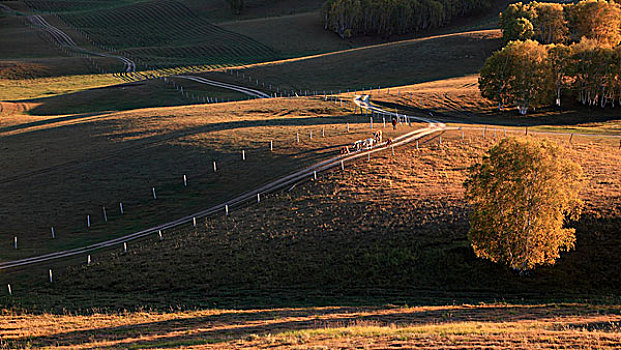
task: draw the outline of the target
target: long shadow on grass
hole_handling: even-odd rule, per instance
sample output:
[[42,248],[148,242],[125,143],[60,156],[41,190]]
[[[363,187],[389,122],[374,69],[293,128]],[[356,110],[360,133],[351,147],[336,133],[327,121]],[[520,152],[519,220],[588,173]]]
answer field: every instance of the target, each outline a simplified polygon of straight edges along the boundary
[[542,108],[538,109],[536,114],[528,116],[523,116],[511,111],[504,113],[492,110],[480,110],[476,111],[458,110],[454,110],[454,114],[450,115],[445,113],[438,112],[433,109],[421,108],[394,103],[378,101],[372,101],[376,104],[391,109],[395,109],[411,113],[415,115],[432,115],[436,119],[448,122],[456,122],[466,124],[486,124],[512,126],[532,126],[551,125],[564,126],[577,125],[587,123],[598,123],[619,120],[619,114],[613,110],[595,110],[574,104],[562,111],[552,107]]
[[[98,153],[98,157],[90,159],[93,161],[99,161],[113,158],[121,154],[142,151],[146,148],[150,148],[178,139],[194,135],[215,132],[248,128],[261,127],[296,126],[304,127],[313,126],[325,126],[341,124],[345,121],[347,117],[340,116],[338,117],[323,117],[289,118],[285,119],[281,118],[274,120],[236,121],[220,123],[215,123],[202,126],[185,129],[137,139],[135,133],[122,133],[114,136],[118,139],[122,139],[126,137],[131,137],[132,141],[124,141],[125,145],[110,151]],[[80,165],[82,161],[69,161],[69,162],[58,164],[52,167],[37,170],[30,172],[7,177],[0,179],[0,184],[9,182],[27,177],[44,174],[54,170]],[[67,126],[56,126],[43,130],[35,130],[26,132],[32,134],[40,134],[42,138],[46,138],[45,133],[60,128],[64,128]],[[6,136],[2,139],[14,142],[20,142],[11,140],[12,139],[19,138],[26,133]],[[355,119],[352,121],[348,119],[346,120],[352,124],[365,124],[369,121]],[[301,155],[313,153],[315,151],[311,150],[309,151],[302,151],[296,154],[289,155],[294,158]],[[291,134],[292,143],[295,142],[295,134]],[[326,150],[331,148],[321,148],[316,150]],[[76,118],[87,117],[82,115]],[[266,142],[266,140],[261,140],[261,142]],[[338,147],[343,145],[335,145]]]
[[[23,346],[28,342],[35,348],[53,345],[58,346],[77,346],[91,343],[93,339],[105,341],[124,341],[119,344],[91,347],[95,349],[116,348],[120,345],[130,348],[144,348],[224,342],[231,342],[244,339],[253,334],[277,334],[283,332],[313,329],[341,327],[359,324],[369,324],[383,326],[418,326],[467,322],[497,323],[527,321],[549,321],[562,322],[562,318],[613,315],[618,314],[618,305],[604,305],[597,307],[582,304],[554,305],[464,306],[460,305],[427,309],[415,309],[354,307],[285,309],[232,312],[224,312],[219,314],[195,317],[180,317],[165,321],[149,322],[114,327],[94,328],[79,331],[63,332],[41,337],[25,337],[16,339],[12,345]],[[152,340],[130,340],[137,337],[144,338],[153,336]],[[169,335],[178,332],[185,335]]]

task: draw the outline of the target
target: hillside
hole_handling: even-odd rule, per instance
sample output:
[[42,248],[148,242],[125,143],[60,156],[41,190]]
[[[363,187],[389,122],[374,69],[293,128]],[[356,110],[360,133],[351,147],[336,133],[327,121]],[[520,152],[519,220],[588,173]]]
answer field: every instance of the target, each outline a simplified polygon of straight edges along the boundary
[[[494,0],[490,9],[452,20],[448,26],[401,35],[366,35],[345,39],[323,28],[319,15],[323,0],[245,0],[246,7],[236,16],[225,0],[0,0],[0,304],[0,349],[344,349],[621,349],[621,120],[615,108],[587,108],[567,97],[561,107],[538,108],[524,117],[512,106],[503,112],[479,93],[478,75],[487,58],[502,46],[497,14],[509,1]],[[551,264],[520,272],[476,256],[468,238],[470,207],[464,197],[464,183],[470,168],[504,137],[526,136],[558,143],[564,157],[581,165],[584,176],[582,217],[563,223],[576,231],[576,246]],[[429,1],[431,13],[455,13],[441,6],[473,4],[467,1]],[[379,5],[392,6],[399,2],[382,0]]]
[[[542,267],[529,277],[520,278],[504,268],[475,258],[465,237],[468,227],[462,185],[466,170],[502,133],[491,128],[484,139],[480,130],[466,130],[463,142],[460,132],[450,131],[442,135],[442,145],[434,138],[420,144],[420,150],[410,147],[372,157],[369,162],[360,161],[343,171],[330,172],[284,193],[267,196],[260,204],[233,211],[229,217],[222,215],[208,218],[195,228],[190,225],[165,232],[163,242],[154,237],[140,243],[132,243],[126,255],[121,248],[93,255],[94,264],[86,268],[84,261],[74,260],[56,272],[54,285],[33,287],[45,280],[47,265],[29,269],[31,287],[14,287],[25,295],[10,300],[29,300],[28,295],[46,295],[46,299],[37,300],[39,307],[57,305],[56,298],[81,309],[130,305],[168,305],[172,294],[177,305],[186,307],[216,303],[244,302],[281,305],[278,300],[297,300],[309,290],[322,294],[385,296],[388,302],[394,298],[408,303],[420,300],[422,291],[430,298],[484,301],[500,298],[569,299],[587,292],[594,299],[618,293],[620,265],[613,263],[618,247],[619,213],[621,209],[621,179],[617,165],[620,161],[615,138],[574,137],[569,145],[565,137],[548,136],[567,147],[569,155],[581,163],[587,173],[587,184],[581,196],[587,204],[582,220],[576,223],[578,240],[577,251],[565,254],[555,266]],[[95,291],[105,299],[91,299]],[[10,273],[3,282],[10,283]],[[274,292],[282,297],[270,297]],[[587,151],[589,158],[580,156]],[[509,129],[508,133],[523,131]]]

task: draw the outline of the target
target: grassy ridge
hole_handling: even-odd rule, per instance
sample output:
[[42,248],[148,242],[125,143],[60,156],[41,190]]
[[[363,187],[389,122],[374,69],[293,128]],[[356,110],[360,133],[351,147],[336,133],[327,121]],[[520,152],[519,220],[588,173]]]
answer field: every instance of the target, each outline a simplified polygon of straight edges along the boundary
[[[500,32],[496,30],[486,30],[467,33],[440,35],[427,38],[407,40],[294,59],[245,66],[243,72],[248,76],[279,86],[281,90],[292,90],[307,89],[323,91],[351,90],[403,85],[467,75],[476,74],[489,54],[500,47]],[[221,73],[211,72],[205,74],[216,79],[227,80],[240,84],[244,84],[243,79]]]

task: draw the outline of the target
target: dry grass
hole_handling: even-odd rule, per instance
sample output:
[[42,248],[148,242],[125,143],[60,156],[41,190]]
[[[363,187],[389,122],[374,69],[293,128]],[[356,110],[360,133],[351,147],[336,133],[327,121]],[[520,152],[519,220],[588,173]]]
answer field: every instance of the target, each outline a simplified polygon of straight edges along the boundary
[[0,321],[1,348],[61,349],[170,348],[214,349],[245,348],[295,349],[406,348],[446,348],[501,347],[505,349],[571,348],[592,349],[616,349],[621,343],[619,305],[598,306],[583,304],[546,304],[524,305],[500,304],[464,305],[405,307],[388,306],[378,307],[325,307],[235,310],[220,309],[174,312],[155,312],[149,311],[108,314],[97,313],[87,316],[42,314],[38,315],[5,314]]
[[[0,135],[4,149],[0,156],[5,172],[0,182],[2,202],[0,240],[9,241],[16,235],[20,237],[20,249],[0,248],[0,256],[5,259],[21,257],[85,243],[99,241],[109,236],[136,230],[213,205],[316,161],[338,153],[339,146],[369,136],[368,121],[352,116],[344,107],[314,99],[276,100],[140,110],[123,113],[99,113],[51,117],[4,117]],[[102,205],[107,207],[111,220],[106,226],[102,222]],[[127,215],[121,219],[118,215],[118,201],[124,202]],[[51,241],[50,226],[55,226],[60,239]],[[156,187],[159,195],[157,202],[150,199],[152,185]],[[87,213],[95,225],[87,232],[85,225]],[[183,190],[181,179],[185,173],[189,179],[189,187]],[[217,160],[219,172],[212,174],[212,160]],[[246,150],[248,161],[241,162],[241,149]],[[269,152],[269,140],[274,142],[274,153]],[[345,132],[347,122],[351,123],[351,134]],[[296,132],[300,133],[301,144],[295,142]],[[401,133],[411,130],[405,126],[397,132]],[[313,141],[308,140],[311,129],[314,133]],[[322,127],[326,137],[321,137]]]
[[[195,306],[235,305],[237,301],[273,305],[279,300],[296,300],[308,290],[348,295],[381,295],[388,303],[397,299],[417,302],[455,298],[459,300],[488,300],[498,298],[575,298],[581,296],[617,295],[621,268],[617,262],[621,207],[621,155],[610,139],[577,137],[568,145],[566,138],[551,138],[565,145],[568,154],[585,168],[587,183],[581,195],[586,204],[584,218],[571,225],[577,228],[578,243],[575,251],[563,255],[556,265],[538,268],[531,277],[521,278],[502,267],[477,259],[470,248],[466,236],[468,225],[462,185],[467,170],[496,140],[491,132],[483,139],[479,131],[466,130],[463,141],[459,131],[444,133],[441,147],[437,138],[425,143],[397,150],[394,157],[388,152],[372,157],[370,162],[360,161],[346,168],[346,172],[334,171],[288,192],[264,197],[261,204],[235,209],[229,217],[217,216],[200,221],[196,230],[189,225],[166,231],[161,242],[154,237],[130,244],[130,250],[126,255],[120,249],[93,254],[94,266],[84,267],[84,257],[60,263],[29,268],[27,274],[17,271],[3,277],[1,283],[12,283],[17,297],[5,299],[8,304],[29,309],[35,304],[42,310],[57,309],[59,305],[71,305],[72,309],[133,307],[145,305],[161,308],[168,305]],[[47,277],[47,267],[56,270],[54,285],[42,285]]]

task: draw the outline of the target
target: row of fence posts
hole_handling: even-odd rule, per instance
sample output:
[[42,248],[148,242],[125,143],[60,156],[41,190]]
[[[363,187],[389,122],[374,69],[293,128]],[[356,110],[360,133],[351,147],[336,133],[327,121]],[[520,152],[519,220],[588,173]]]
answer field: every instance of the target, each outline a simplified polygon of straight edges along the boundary
[[[224,204],[224,215],[229,217],[230,211],[229,204]],[[52,269],[48,269],[49,283],[53,283],[53,274]],[[184,174],[182,179],[184,187],[188,187],[188,182],[187,175]],[[91,255],[87,254],[86,265],[91,265],[93,261]],[[160,228],[157,232],[159,240],[163,241],[163,232]],[[127,242],[123,242],[123,253],[128,253],[128,247]],[[192,218],[192,225],[195,229],[197,226],[197,219],[194,215]],[[242,148],[241,153],[242,162],[246,160],[246,152]],[[152,196],[155,201],[157,198],[157,194],[154,186],[152,188]],[[318,174],[316,170],[312,170],[312,175],[314,180],[318,179]],[[56,231],[54,227],[51,227],[52,238],[56,239]],[[13,290],[10,283],[7,287],[9,295],[13,295]],[[261,202],[261,194],[257,192],[256,197],[257,204]],[[14,236],[14,248],[18,249],[18,238]],[[269,140],[269,146],[271,152],[274,148],[273,140]],[[105,221],[107,221],[107,212],[105,207],[102,208]],[[123,215],[124,211],[122,202],[119,204],[120,214]],[[340,166],[341,170],[345,170],[344,161],[340,160]],[[89,228],[91,224],[90,219],[90,215],[87,215],[87,225]],[[217,166],[215,161],[213,161],[213,171],[217,172]],[[349,123],[346,123],[346,132],[350,132],[350,128]],[[296,131],[296,139],[299,143],[299,131]],[[325,136],[325,128],[322,127],[322,137]],[[309,138],[312,139],[312,130],[309,133]],[[391,147],[392,156],[394,154],[394,147]],[[367,157],[367,160],[370,160],[370,152]],[[418,147],[418,140],[417,142],[417,149]]]

